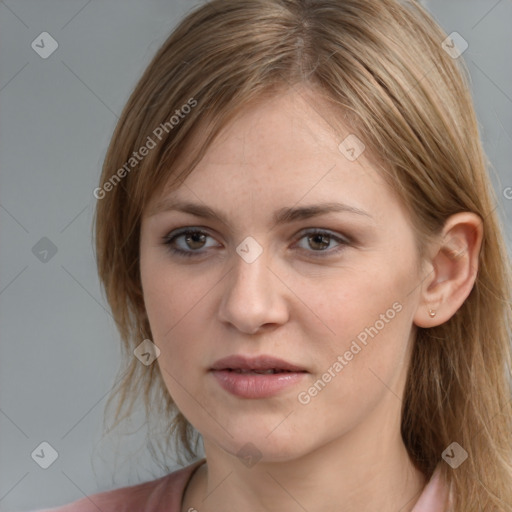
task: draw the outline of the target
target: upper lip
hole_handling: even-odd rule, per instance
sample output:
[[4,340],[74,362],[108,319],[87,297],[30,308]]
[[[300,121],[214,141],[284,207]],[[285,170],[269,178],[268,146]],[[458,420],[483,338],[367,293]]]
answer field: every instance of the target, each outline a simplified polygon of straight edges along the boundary
[[262,355],[255,357],[239,355],[233,355],[217,360],[209,370],[225,370],[230,369],[234,370],[238,369],[245,370],[268,370],[272,369],[279,370],[283,370],[299,372],[307,372],[304,368],[295,365],[281,359],[266,355]]

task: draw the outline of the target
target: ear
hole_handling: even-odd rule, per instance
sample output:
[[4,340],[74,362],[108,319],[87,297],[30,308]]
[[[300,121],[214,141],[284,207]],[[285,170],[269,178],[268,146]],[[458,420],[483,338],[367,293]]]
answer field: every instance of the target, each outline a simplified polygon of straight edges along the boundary
[[[483,223],[479,215],[469,212],[462,212],[450,216],[447,220],[436,244],[430,247],[430,255],[427,263],[425,276],[422,283],[419,303],[413,319],[416,326],[427,328],[442,324],[452,317],[470,294],[477,276],[480,251],[483,237]],[[435,311],[435,316],[429,315],[430,311]]]

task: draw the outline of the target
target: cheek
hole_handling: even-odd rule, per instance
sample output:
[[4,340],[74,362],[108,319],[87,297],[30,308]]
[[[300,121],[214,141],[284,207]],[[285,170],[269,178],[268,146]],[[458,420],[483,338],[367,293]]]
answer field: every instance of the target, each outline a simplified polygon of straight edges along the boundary
[[341,269],[337,276],[332,270],[321,276],[296,278],[289,284],[298,300],[295,307],[295,315],[302,327],[313,329],[327,341],[336,345],[354,339],[359,335],[362,342],[378,331],[379,337],[393,329],[397,318],[404,315],[402,314],[411,285],[411,273],[401,271],[397,274],[397,266],[387,269],[373,265],[361,264],[361,266]]
[[296,417],[307,423],[315,418],[322,417],[323,428],[334,436],[341,431],[345,432],[357,427],[379,404],[385,402],[391,405],[399,402],[407,370],[407,344],[410,327],[409,318],[410,314],[404,305],[400,306],[388,313],[388,324],[379,318],[381,310],[385,315],[389,305],[386,300],[382,300],[383,308],[377,303],[374,310],[363,309],[364,315],[356,309],[351,316],[352,311],[349,307],[340,315],[336,325],[338,336],[329,338],[328,344],[323,340],[314,347],[314,353],[320,352],[319,368],[306,385],[299,389],[295,400],[298,415]]
[[312,398],[312,400],[342,403],[360,403],[388,386],[396,393],[400,393],[400,379],[406,370],[406,359],[412,321],[412,299],[409,295],[412,271],[410,267],[394,265],[387,268],[375,265],[364,265],[341,272],[338,280],[307,280],[301,289],[299,280],[294,291],[303,298],[308,307],[301,325],[302,330],[308,331],[309,346],[302,347],[315,360],[316,378],[322,380],[317,386],[324,399]]
[[188,321],[208,298],[208,294],[218,283],[219,279],[212,276],[207,272],[196,270],[192,267],[186,269],[172,265],[161,256],[153,256],[141,257],[141,276],[145,306],[149,319],[153,336],[165,344],[167,338],[172,338],[175,331],[184,323]]
[[198,271],[192,269],[185,271],[170,265],[168,261],[162,261],[156,258],[150,259],[141,258],[141,277],[143,285],[144,300],[154,342],[160,350],[160,356],[156,359],[169,392],[178,405],[183,401],[186,410],[190,397],[187,391],[200,398],[201,390],[196,388],[196,381],[191,378],[193,374],[192,370],[197,371],[203,362],[205,351],[204,341],[208,342],[207,334],[209,331],[207,322],[213,318],[208,308],[209,294],[220,279],[209,277],[207,271],[198,275]]

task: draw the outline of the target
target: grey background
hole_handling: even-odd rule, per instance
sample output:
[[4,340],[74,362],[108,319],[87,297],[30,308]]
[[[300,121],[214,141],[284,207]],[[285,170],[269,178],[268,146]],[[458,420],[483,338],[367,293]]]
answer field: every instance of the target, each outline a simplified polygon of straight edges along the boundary
[[[117,118],[143,69],[182,16],[201,2],[190,0],[67,0],[0,0],[0,244],[0,511],[19,511],[60,505],[100,491],[155,478],[161,474],[145,451],[145,429],[121,439],[109,438],[100,443],[103,408],[119,364],[119,337],[99,287],[92,247],[91,223],[96,199],[91,195],[99,179],[102,161]],[[507,245],[511,248],[512,199],[505,199],[505,187],[512,187],[512,68],[509,63],[512,46],[512,0],[430,0],[427,6],[448,34],[457,30],[470,44],[464,55],[472,76],[472,86],[486,151],[493,165],[492,178],[500,202],[498,210],[507,228]],[[30,47],[33,40],[46,30],[60,45],[50,57],[44,60]],[[45,440],[58,452],[58,457],[48,469],[41,469],[30,455]],[[43,263],[32,250],[43,236],[52,241],[58,251]],[[115,449],[121,454],[117,465],[113,462]]]

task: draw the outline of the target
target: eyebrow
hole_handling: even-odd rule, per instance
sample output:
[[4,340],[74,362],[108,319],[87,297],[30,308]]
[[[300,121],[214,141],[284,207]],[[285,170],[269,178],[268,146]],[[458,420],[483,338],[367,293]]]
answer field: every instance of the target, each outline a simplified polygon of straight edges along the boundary
[[[341,212],[355,214],[373,219],[369,213],[361,209],[343,203],[327,202],[328,203],[317,204],[300,207],[284,207],[276,211],[273,216],[272,229],[279,225],[307,219],[329,213],[336,212]],[[229,226],[229,222],[224,214],[213,209],[205,205],[168,198],[159,202],[150,210],[149,215],[152,216],[167,211],[179,211],[208,219],[217,219]]]

